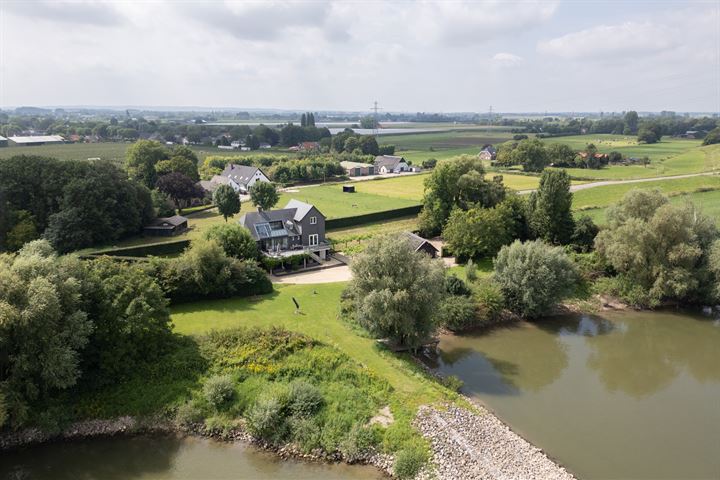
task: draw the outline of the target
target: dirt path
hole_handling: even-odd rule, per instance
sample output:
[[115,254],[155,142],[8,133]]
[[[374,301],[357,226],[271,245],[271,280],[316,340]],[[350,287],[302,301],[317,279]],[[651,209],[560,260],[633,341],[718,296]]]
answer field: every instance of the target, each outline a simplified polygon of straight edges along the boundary
[[[687,174],[670,176],[623,180],[609,180],[597,181],[570,186],[570,190],[574,192],[591,188],[611,185],[630,184],[680,179],[702,176],[707,176],[718,175],[714,172],[702,172],[704,173]],[[524,194],[528,194],[536,190],[533,189],[529,190],[522,190],[517,193]]]
[[348,281],[352,278],[349,266],[343,265],[330,268],[301,273],[294,274],[283,276],[271,276],[272,283],[285,284],[313,284],[328,283]]

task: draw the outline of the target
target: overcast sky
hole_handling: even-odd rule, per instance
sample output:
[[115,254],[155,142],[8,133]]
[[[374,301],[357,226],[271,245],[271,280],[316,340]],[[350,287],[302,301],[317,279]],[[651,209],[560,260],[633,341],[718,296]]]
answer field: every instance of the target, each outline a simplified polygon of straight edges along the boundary
[[324,110],[367,110],[375,99],[388,111],[487,111],[488,107],[504,112],[662,110],[719,112],[720,108],[720,0],[694,2],[646,1],[318,1],[290,2],[210,1],[155,1],[81,2],[0,0],[0,105],[130,105],[277,108]]

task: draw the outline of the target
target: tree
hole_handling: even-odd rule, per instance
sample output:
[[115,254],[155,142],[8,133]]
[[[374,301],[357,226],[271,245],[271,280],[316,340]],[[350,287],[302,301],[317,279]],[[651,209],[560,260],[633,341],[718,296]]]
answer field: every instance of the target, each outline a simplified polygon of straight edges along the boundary
[[423,169],[433,169],[437,164],[437,160],[433,158],[429,158],[431,159],[424,159],[421,165]]
[[129,177],[141,183],[150,189],[154,187],[157,180],[156,164],[162,160],[167,160],[169,157],[169,151],[159,142],[147,140],[139,140],[129,147],[126,152],[125,165]]
[[563,245],[569,243],[574,230],[574,221],[571,209],[572,205],[572,194],[570,190],[570,178],[565,170],[547,170],[542,173],[538,190],[530,195],[529,204],[529,218],[531,228],[536,237],[540,238],[550,243]]
[[651,144],[658,143],[659,139],[656,134],[653,130],[642,126],[638,133],[638,142],[642,142],[644,143]]
[[[185,154],[173,154],[169,159],[159,161],[155,167],[157,175],[162,176],[171,173],[181,173],[197,183],[200,179],[198,172],[197,159],[188,158]],[[190,150],[190,154],[194,157],[194,153]],[[181,147],[188,150],[187,147]]]
[[627,193],[621,201],[607,211],[608,227],[598,234],[595,243],[597,251],[618,273],[618,283],[621,295],[628,297],[632,294],[632,303],[643,305],[655,305],[664,300],[687,301],[691,302],[708,300],[711,281],[708,272],[708,258],[711,246],[718,234],[713,220],[699,212],[693,204],[673,205],[658,191],[634,190]]
[[552,143],[547,148],[547,155],[550,162],[556,166],[570,167],[574,166],[576,154],[576,152],[566,144],[558,143]]
[[238,195],[230,185],[223,185],[218,186],[218,187],[213,194],[213,203],[217,206],[219,213],[221,213],[226,222],[228,218],[240,212],[241,208],[241,203]]
[[236,223],[226,224],[214,225],[204,233],[203,237],[209,240],[213,240],[220,244],[226,255],[242,260],[247,259],[257,259],[259,254],[257,244],[248,229]]
[[156,185],[158,190],[168,195],[174,203],[176,208],[180,211],[185,204],[195,198],[202,197],[204,194],[192,179],[181,173],[174,172],[159,177]]
[[279,195],[274,185],[269,182],[256,182],[250,189],[250,195],[252,203],[262,210],[271,210],[276,205],[279,200]]
[[359,146],[363,154],[368,155],[373,155],[375,156],[379,154],[379,146],[375,137],[369,135],[365,135],[360,137]]
[[575,226],[571,241],[572,246],[578,251],[583,252],[588,252],[592,250],[595,238],[599,232],[599,228],[588,215],[583,215],[575,222]]
[[49,244],[43,240],[36,240],[25,245],[16,256],[0,256],[0,396],[4,397],[6,414],[12,426],[19,426],[26,420],[29,403],[41,399],[46,399],[57,392],[75,385],[81,373],[80,364],[80,353],[87,342],[93,326],[81,304],[81,285],[74,273],[81,267],[79,259],[70,257],[58,259]]
[[716,127],[708,133],[705,137],[703,141],[703,145],[709,145],[716,144],[720,143],[720,127]]
[[638,130],[638,125],[639,117],[636,111],[629,111],[625,114],[624,118],[626,134],[635,134]]
[[[489,181],[483,179],[484,170],[481,161],[473,156],[465,155],[455,159],[440,161],[434,169],[432,173],[425,181],[425,192],[423,202],[423,209],[420,219],[420,229],[426,237],[436,235],[441,232],[453,208],[461,207],[461,203],[468,208],[470,203],[476,206],[483,207],[492,207],[504,198],[504,190],[501,181]],[[466,174],[471,174],[461,182],[460,178]],[[478,203],[473,203],[473,199]]]
[[388,338],[402,345],[412,349],[419,347],[435,330],[433,317],[444,294],[444,268],[441,261],[434,259],[420,252],[414,252],[408,242],[399,237],[379,237],[370,242],[365,251],[357,256],[351,265],[353,279],[348,286],[346,293],[352,300],[357,321],[374,335]]
[[514,312],[524,317],[535,318],[549,313],[555,304],[573,291],[577,277],[575,265],[560,247],[552,247],[539,240],[522,243],[517,240],[510,245],[502,247],[494,262],[494,278],[498,283],[505,297],[508,307]]
[[443,231],[443,237],[450,251],[461,260],[476,259],[495,256],[502,246],[512,241],[508,224],[510,219],[506,217],[501,209],[497,208],[488,209],[484,208],[475,208],[465,211],[458,209],[453,210]]
[[525,171],[534,172],[541,172],[549,163],[549,159],[548,154],[542,142],[536,138],[520,141],[512,153],[513,160],[513,164],[522,165]]
[[302,113],[300,123],[301,127],[305,127],[308,126],[307,122],[307,118],[306,113]]
[[364,129],[373,129],[378,128],[378,123],[376,119],[372,116],[365,116],[360,119],[360,127]]
[[351,153],[353,152],[360,147],[360,143],[358,139],[358,137],[352,136],[348,137],[344,144],[343,150]]

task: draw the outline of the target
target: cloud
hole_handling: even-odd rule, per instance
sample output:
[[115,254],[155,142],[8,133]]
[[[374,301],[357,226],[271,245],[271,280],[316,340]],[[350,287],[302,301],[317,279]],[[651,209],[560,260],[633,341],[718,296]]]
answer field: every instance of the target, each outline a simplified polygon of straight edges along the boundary
[[94,2],[80,1],[20,0],[3,2],[3,8],[9,13],[18,16],[55,22],[94,26],[109,26],[124,23],[124,16],[116,10],[112,4]]
[[495,54],[492,58],[493,64],[497,66],[502,68],[507,67],[513,67],[518,66],[524,62],[524,60],[522,57],[509,53],[501,52]]
[[180,4],[180,10],[191,18],[204,24],[208,27],[221,30],[243,40],[268,41],[276,39],[292,28],[318,28],[322,26],[330,10],[330,4],[325,1],[301,2],[278,2],[274,1],[258,2],[211,2]]
[[645,54],[653,54],[671,49],[680,44],[678,39],[673,30],[666,26],[649,22],[639,23],[630,21],[619,25],[602,25],[572,33],[546,41],[540,42],[537,47],[540,53],[552,55],[570,59],[585,58],[591,59],[621,57],[634,57]]

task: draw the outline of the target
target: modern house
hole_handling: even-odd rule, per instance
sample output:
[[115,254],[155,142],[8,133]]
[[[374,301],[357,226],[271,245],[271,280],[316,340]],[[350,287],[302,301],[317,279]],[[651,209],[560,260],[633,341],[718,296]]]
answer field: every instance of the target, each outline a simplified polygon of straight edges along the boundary
[[181,233],[188,229],[188,219],[185,217],[177,215],[170,217],[158,217],[150,224],[144,227],[143,231],[145,235],[156,236],[173,236]]
[[384,174],[389,173],[399,173],[409,171],[409,166],[403,157],[387,155],[384,155],[375,157],[374,164],[376,173]]
[[485,145],[482,149],[478,155],[478,159],[483,160],[487,160],[491,161],[496,159],[497,153],[496,149],[491,145]]
[[370,164],[356,162],[346,161],[341,161],[340,164],[346,172],[348,176],[366,176],[375,174],[375,166]]
[[421,251],[427,254],[432,258],[436,258],[438,254],[438,249],[434,246],[427,240],[411,232],[402,232],[401,237],[405,237],[412,249],[416,252]]
[[270,182],[269,178],[258,168],[253,166],[238,165],[230,163],[225,168],[221,174],[213,177],[210,182],[217,185],[224,184],[230,185],[236,192],[243,193],[247,193],[254,184],[259,181],[266,182]]
[[249,212],[241,216],[239,223],[249,230],[251,234],[258,244],[259,249],[267,256],[278,258],[287,257],[304,253],[319,262],[327,258],[330,247],[325,238],[325,216],[312,205],[293,199],[282,209],[263,211]]

